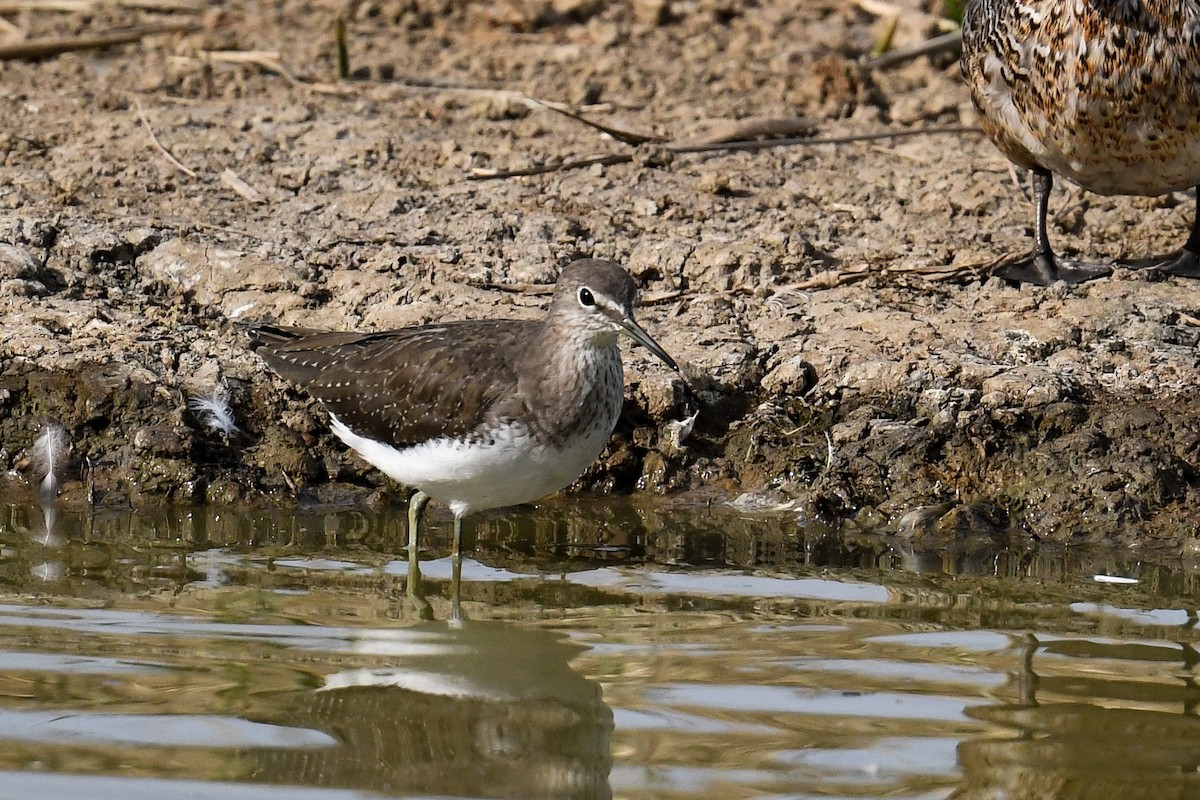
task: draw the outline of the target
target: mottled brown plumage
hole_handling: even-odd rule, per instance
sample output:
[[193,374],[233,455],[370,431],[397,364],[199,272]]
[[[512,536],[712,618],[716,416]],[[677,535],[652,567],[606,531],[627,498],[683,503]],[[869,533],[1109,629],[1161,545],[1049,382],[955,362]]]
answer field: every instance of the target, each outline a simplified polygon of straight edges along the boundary
[[632,319],[637,286],[621,267],[606,261],[580,260],[563,269],[548,311],[543,320],[474,320],[431,325],[377,333],[328,332],[265,325],[250,331],[251,346],[280,376],[301,386],[327,407],[334,432],[366,460],[396,480],[417,489],[410,516],[413,548],[419,511],[429,497],[448,504],[455,513],[455,553],[459,546],[462,517],[474,511],[532,501],[568,485],[599,455],[616,422],[624,396],[618,333],[625,332],[676,370],[675,363]]
[[489,321],[471,320],[374,333],[332,332],[265,326],[253,331],[253,348],[282,377],[304,388],[355,432],[402,448],[441,437],[471,437],[487,422],[522,410],[521,397],[504,391],[517,383],[517,370],[528,354],[521,349],[522,341],[535,340],[542,321],[520,320]]
[[[1034,253],[1002,267],[998,274],[1018,280],[1046,283],[1061,279],[1072,283],[1108,273],[1113,266],[1081,264],[1057,257],[1049,244],[1045,220],[1053,174],[1061,175],[1089,190],[1104,194],[1156,195],[1188,188],[1200,183],[1200,0],[969,0],[964,14],[962,67],[985,132],[1011,161],[1034,172],[1038,211]],[[1200,278],[1200,220],[1196,219],[1188,242],[1179,254],[1155,266],[1165,272]]]

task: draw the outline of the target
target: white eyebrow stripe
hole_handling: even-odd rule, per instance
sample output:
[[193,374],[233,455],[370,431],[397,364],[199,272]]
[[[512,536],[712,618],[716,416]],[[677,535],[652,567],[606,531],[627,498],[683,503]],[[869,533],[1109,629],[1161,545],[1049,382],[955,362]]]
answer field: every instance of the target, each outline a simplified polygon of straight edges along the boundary
[[621,315],[625,313],[624,308],[603,295],[595,295],[596,302],[609,310]]

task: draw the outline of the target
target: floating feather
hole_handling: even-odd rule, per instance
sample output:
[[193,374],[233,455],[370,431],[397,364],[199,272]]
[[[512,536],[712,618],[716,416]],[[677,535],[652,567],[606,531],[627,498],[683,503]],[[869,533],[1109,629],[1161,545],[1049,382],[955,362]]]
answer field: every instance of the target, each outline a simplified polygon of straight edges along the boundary
[[227,396],[222,388],[215,386],[207,396],[194,396],[189,399],[188,408],[193,411],[204,425],[210,430],[218,432],[228,438],[238,431]]
[[62,476],[67,460],[68,442],[64,428],[56,423],[49,423],[34,443],[31,450],[29,461],[35,476],[40,478],[39,493],[42,500],[50,500],[58,496],[62,483]]

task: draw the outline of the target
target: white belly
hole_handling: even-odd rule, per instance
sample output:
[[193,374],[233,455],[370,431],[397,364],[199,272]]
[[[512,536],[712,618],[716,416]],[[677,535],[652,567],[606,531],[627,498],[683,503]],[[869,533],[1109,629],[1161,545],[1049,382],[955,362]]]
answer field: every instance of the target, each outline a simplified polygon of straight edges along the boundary
[[597,458],[611,434],[615,419],[596,420],[587,432],[566,440],[561,448],[546,446],[533,439],[523,425],[510,424],[496,431],[489,443],[469,444],[446,438],[402,449],[362,437],[349,430],[331,413],[331,428],[338,437],[368,462],[401,484],[419,489],[434,499],[447,505],[457,514],[530,502],[567,487]]
[[1069,149],[1051,141],[1035,156],[1044,167],[1096,193],[1152,196],[1191,188],[1200,183],[1200,132],[1189,137],[1170,138],[1153,144],[1129,141],[1118,159],[1100,146]]

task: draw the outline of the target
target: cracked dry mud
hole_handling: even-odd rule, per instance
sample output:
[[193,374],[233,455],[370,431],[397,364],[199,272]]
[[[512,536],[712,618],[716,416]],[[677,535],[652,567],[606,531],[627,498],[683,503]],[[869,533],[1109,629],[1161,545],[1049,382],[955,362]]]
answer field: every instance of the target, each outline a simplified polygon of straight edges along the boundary
[[[353,81],[337,82],[332,33],[340,4],[282,2],[261,6],[233,0],[196,15],[100,5],[71,13],[25,11],[5,18],[30,37],[65,36],[183,17],[200,28],[115,48],[0,64],[0,456],[10,491],[24,486],[28,447],[48,419],[62,423],[72,442],[75,474],[61,502],[124,503],[358,501],[387,490],[383,480],[333,440],[315,404],[275,379],[247,349],[235,321],[266,318],[317,327],[375,329],[453,318],[539,315],[558,267],[577,253],[625,263],[643,286],[642,322],[682,364],[702,406],[696,433],[679,449],[663,426],[684,413],[683,386],[642,351],[626,350],[630,402],[610,448],[578,484],[585,490],[659,492],[685,501],[740,500],[748,508],[790,501],[803,510],[912,536],[1027,533],[1058,542],[1090,540],[1191,551],[1200,533],[1200,423],[1195,412],[1200,283],[1125,274],[1077,287],[1015,288],[985,277],[989,261],[1027,247],[1033,212],[1001,155],[979,135],[965,134],[703,154],[672,154],[653,144],[633,148],[502,90],[569,104],[614,127],[686,140],[727,119],[806,116],[820,137],[973,123],[974,115],[953,58],[923,59],[875,72],[856,65],[886,24],[846,0],[664,0],[459,3],[419,0],[358,2],[346,20]],[[1054,237],[1063,248],[1109,258],[1170,251],[1187,236],[1188,198],[1102,198],[1062,184],[1054,193]],[[633,153],[628,163],[485,182],[469,179],[475,169],[521,169],[557,158]],[[217,387],[226,390],[240,431],[229,438],[208,429],[187,402]],[[933,7],[907,1],[895,44],[911,44],[934,32]],[[287,76],[261,56],[239,62],[206,52],[274,51]],[[171,165],[149,131],[190,173]]]

